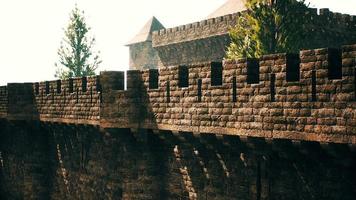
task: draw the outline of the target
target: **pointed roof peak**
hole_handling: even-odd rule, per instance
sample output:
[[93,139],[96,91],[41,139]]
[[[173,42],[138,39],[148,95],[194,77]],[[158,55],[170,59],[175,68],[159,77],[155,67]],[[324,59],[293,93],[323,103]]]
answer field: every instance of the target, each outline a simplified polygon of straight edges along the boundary
[[152,41],[152,32],[157,30],[164,29],[164,27],[158,20],[155,16],[152,16],[146,23],[136,36],[127,43],[126,46],[130,46],[130,45],[142,42],[148,41]]
[[208,18],[206,19],[215,18],[221,16],[222,16],[239,12],[246,10],[246,5],[245,7],[246,0],[227,0],[225,3],[212,13],[206,17]]

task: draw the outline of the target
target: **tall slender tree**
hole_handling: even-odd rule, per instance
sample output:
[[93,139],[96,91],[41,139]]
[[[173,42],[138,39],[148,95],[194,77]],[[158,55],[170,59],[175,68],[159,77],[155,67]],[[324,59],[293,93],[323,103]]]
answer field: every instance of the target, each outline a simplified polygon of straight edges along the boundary
[[283,52],[296,52],[301,48],[305,46],[305,40],[307,32],[305,29],[308,19],[306,14],[308,10],[304,0],[247,0],[246,3],[248,10],[241,15],[237,20],[237,25],[230,30],[231,45],[228,47],[227,56],[228,59],[233,59],[245,57],[259,57],[264,54],[267,54]]
[[83,11],[79,10],[77,6],[75,6],[70,15],[69,23],[65,31],[65,35],[58,50],[59,61],[55,64],[56,68],[55,77],[63,79],[73,77],[77,77],[95,75],[95,71],[99,66],[102,61],[99,58],[99,52],[92,51],[95,43],[95,38],[87,36],[91,28],[86,25]]

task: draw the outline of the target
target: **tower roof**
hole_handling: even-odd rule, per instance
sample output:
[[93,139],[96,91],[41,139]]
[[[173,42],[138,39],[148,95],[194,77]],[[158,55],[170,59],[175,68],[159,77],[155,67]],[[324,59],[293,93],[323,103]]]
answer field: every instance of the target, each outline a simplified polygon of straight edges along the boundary
[[152,32],[157,30],[164,29],[164,26],[153,16],[144,26],[137,35],[126,44],[126,46],[129,46],[138,43],[148,41],[152,41]]
[[245,1],[246,0],[226,0],[228,1],[212,13],[206,18],[210,19],[208,18],[213,18],[226,15],[235,13],[240,12],[246,10]]

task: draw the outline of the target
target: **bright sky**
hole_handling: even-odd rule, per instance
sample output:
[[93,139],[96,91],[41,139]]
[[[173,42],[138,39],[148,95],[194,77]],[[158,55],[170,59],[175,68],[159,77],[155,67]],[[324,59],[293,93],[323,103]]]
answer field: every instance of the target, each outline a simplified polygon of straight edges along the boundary
[[[142,27],[151,16],[156,16],[166,28],[198,21],[204,18],[227,0],[131,0],[127,1],[111,0],[0,0],[0,85],[4,85],[9,82],[32,82],[46,80],[53,80],[55,70],[54,63],[58,60],[57,51],[64,34],[63,30],[67,25],[70,12],[77,2],[79,8],[85,11],[85,15],[88,25],[92,28],[91,32],[96,38],[96,49],[101,51],[102,64],[99,70],[128,70],[128,48],[124,46]],[[329,8],[333,11],[356,15],[356,0],[310,0],[312,7]]]

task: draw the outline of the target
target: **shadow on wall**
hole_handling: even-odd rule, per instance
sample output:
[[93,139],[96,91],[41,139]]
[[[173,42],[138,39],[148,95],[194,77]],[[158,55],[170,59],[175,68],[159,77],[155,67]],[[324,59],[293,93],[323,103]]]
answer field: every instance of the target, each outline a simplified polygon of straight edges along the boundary
[[[146,128],[157,129],[155,113],[152,109],[152,105],[159,102],[150,102],[150,96],[154,96],[159,91],[164,89],[159,89],[158,84],[159,84],[158,79],[159,74],[157,69],[152,69],[143,71],[135,70],[131,70],[127,71],[126,91],[125,88],[125,76],[124,72],[115,72],[111,71],[105,72],[101,72],[100,77],[100,81],[102,85],[102,97],[100,117],[100,126],[108,128],[112,127],[121,128]],[[150,76],[150,81],[148,81]]]
[[28,83],[10,83],[6,86],[2,86],[0,89],[0,116],[12,120],[34,120],[58,122],[84,124],[99,124],[100,101],[101,93],[100,84],[98,76],[94,76],[92,77],[87,77],[73,78],[65,80],[46,81],[42,82]]
[[7,98],[7,104],[6,111],[7,119],[14,120],[38,120],[39,118],[39,110],[37,106],[37,104],[35,100],[35,95],[33,89],[33,84],[31,83],[9,83],[7,86],[7,94],[6,92]]
[[[25,119],[76,124],[87,124],[98,125],[102,128],[122,128],[166,130],[222,134],[244,135],[262,137],[292,139],[342,143],[353,143],[355,130],[350,112],[355,98],[355,80],[354,63],[355,45],[350,45],[338,50],[331,49],[302,50],[299,55],[281,54],[265,55],[260,60],[242,59],[235,61],[215,62],[200,64],[184,65],[140,71],[134,70],[127,72],[127,89],[125,90],[124,72],[106,71],[95,77],[87,77],[38,83],[8,84],[5,94],[5,107],[9,119]],[[323,137],[333,133],[333,137]],[[332,106],[334,110],[327,108]]]

